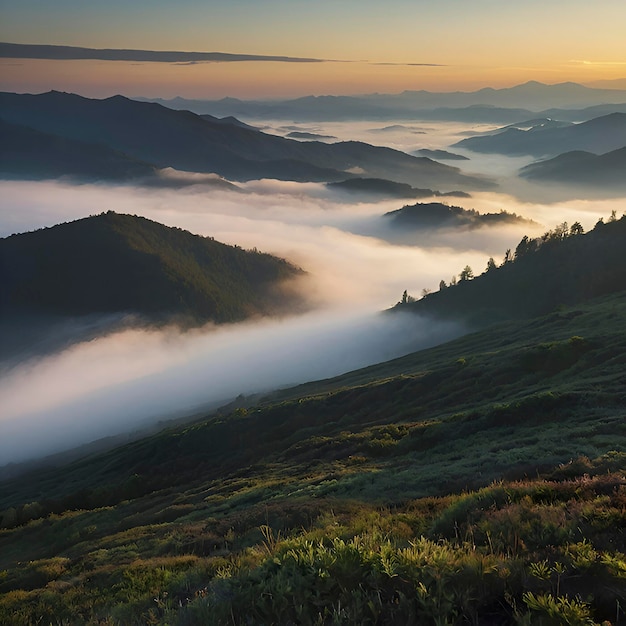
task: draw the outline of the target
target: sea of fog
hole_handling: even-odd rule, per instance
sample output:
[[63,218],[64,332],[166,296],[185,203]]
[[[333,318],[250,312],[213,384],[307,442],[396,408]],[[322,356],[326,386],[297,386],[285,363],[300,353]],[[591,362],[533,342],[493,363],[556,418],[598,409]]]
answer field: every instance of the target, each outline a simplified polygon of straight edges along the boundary
[[[416,238],[412,245],[395,245],[385,240],[385,213],[406,204],[400,200],[355,201],[347,195],[330,192],[324,185],[263,180],[237,184],[237,190],[217,189],[207,177],[180,174],[190,183],[182,188],[148,188],[123,185],[75,185],[65,182],[0,182],[0,236],[36,229],[110,210],[142,216],[246,248],[256,248],[288,259],[308,272],[299,285],[310,307],[306,314],[182,332],[176,328],[126,330],[22,362],[0,362],[0,466],[56,452],[106,436],[127,432],[224,403],[235,397],[327,377],[395,357],[457,337],[469,329],[409,315],[386,316],[380,313],[397,302],[405,289],[416,296],[459,273],[466,264],[480,274],[491,256],[498,260],[526,234],[536,234],[565,221],[580,221],[587,230],[613,210],[623,212],[623,199],[601,200],[533,201],[517,199],[510,183],[517,168],[530,160],[472,155],[470,161],[447,162],[470,172],[487,174],[503,182],[499,192],[475,193],[468,199],[450,199],[450,203],[484,212],[510,211],[537,221],[537,226],[511,225],[470,230],[443,230]],[[299,124],[277,120],[265,129],[280,135],[297,129],[394,147],[409,151],[423,147],[444,149],[467,133],[487,129],[457,124]]]

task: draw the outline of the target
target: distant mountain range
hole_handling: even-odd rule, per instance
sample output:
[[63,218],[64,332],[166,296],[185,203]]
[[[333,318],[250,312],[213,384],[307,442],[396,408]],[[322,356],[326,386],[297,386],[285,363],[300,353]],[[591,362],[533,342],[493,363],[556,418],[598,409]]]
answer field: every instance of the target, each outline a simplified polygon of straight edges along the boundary
[[530,164],[520,170],[520,175],[531,180],[551,181],[578,186],[591,186],[601,188],[608,186],[615,188],[626,189],[626,146],[617,150],[599,155],[583,151],[573,151],[562,154],[552,159]]
[[[498,89],[487,88],[472,92],[448,92],[408,91],[398,94],[374,94],[355,96],[308,96],[291,100],[259,101],[245,101],[234,98],[225,98],[217,101],[193,100],[181,98],[152,100],[175,109],[184,109],[221,116],[233,115],[247,119],[294,119],[316,121],[367,119],[376,120],[421,119],[495,123],[508,123],[540,116],[573,121],[580,121],[611,112],[626,112],[626,90],[610,89],[594,89],[575,83],[564,83],[552,85],[532,81],[512,88]],[[601,106],[600,110],[586,109]]]
[[[238,181],[265,178],[302,181],[339,181],[356,175],[383,178],[422,187],[485,189],[494,185],[488,180],[461,174],[459,170],[427,159],[414,157],[399,151],[354,141],[329,144],[314,141],[302,142],[265,134],[237,123],[216,122],[187,111],[176,111],[157,104],[135,101],[119,96],[101,100],[94,100],[67,93],[51,92],[39,95],[0,93],[0,116],[6,123],[24,126],[40,132],[73,141],[99,145],[123,154],[129,159],[157,168],[171,167],[183,171],[214,173]],[[95,148],[90,148],[84,152],[86,161]],[[35,154],[33,168],[39,165]]]
[[531,155],[535,156],[554,155],[575,150],[582,150],[598,154],[615,150],[626,146],[626,113],[613,113],[578,124],[568,125],[547,125],[542,122],[525,130],[515,127],[508,127],[494,134],[464,139],[454,145],[461,148],[484,153],[497,153],[509,155]]
[[234,322],[255,315],[265,315],[286,310],[298,301],[281,290],[281,283],[302,275],[302,271],[282,259],[255,251],[247,251],[140,217],[110,212],[51,227],[0,239],[0,296],[4,323],[25,316],[37,317],[84,316],[95,314],[132,313],[151,321],[178,320],[183,323]]

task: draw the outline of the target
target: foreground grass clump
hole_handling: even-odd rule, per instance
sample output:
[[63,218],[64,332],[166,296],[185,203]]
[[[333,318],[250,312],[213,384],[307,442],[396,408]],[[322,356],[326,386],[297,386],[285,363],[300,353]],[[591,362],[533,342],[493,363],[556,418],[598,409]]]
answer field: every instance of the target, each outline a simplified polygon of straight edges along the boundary
[[[623,469],[606,471],[606,466],[622,465],[623,455],[617,453],[592,461],[584,459],[559,467],[545,478],[493,484],[478,490],[441,497],[420,498],[392,508],[380,508],[363,502],[319,501],[315,510],[303,501],[304,516],[297,515],[298,502],[282,502],[232,511],[223,517],[198,519],[194,512],[161,524],[123,529],[123,518],[105,531],[105,518],[112,510],[102,510],[103,527],[90,530],[85,539],[56,556],[21,562],[0,573],[0,624],[8,624],[324,624],[620,624],[626,617],[626,476]],[[100,512],[74,512],[2,532],[18,543],[47,524],[60,530],[67,527],[66,515],[72,520]]]
[[[266,541],[248,550],[242,559],[234,558],[180,614],[183,623],[407,624],[595,624],[624,617],[622,610],[626,602],[625,511],[626,487],[624,477],[618,474],[560,482],[542,480],[494,485],[479,491],[441,499],[420,499],[402,510],[369,517],[369,531],[350,534],[363,523],[363,514],[345,524],[327,521],[322,534],[316,529],[278,542],[266,526]],[[427,520],[430,536],[411,537],[411,528]],[[443,499],[445,506],[433,516],[426,512],[440,507]],[[250,558],[257,562],[250,568]]]

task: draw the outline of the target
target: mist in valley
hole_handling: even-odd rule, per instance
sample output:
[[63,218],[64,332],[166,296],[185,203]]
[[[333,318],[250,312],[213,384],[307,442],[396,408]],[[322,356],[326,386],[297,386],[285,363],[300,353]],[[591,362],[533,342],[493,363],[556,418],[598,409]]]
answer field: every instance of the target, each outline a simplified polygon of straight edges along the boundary
[[[468,173],[488,175],[500,182],[499,191],[473,193],[470,198],[431,198],[482,213],[513,212],[536,223],[474,228],[444,228],[404,234],[401,244],[391,242],[384,214],[416,201],[374,198],[356,201],[321,184],[265,180],[217,186],[215,177],[173,172],[163,173],[186,183],[178,188],[88,184],[76,185],[61,181],[1,181],[0,236],[37,229],[107,211],[138,215],[245,248],[256,248],[288,259],[308,272],[297,284],[309,311],[280,318],[251,320],[237,325],[209,326],[183,331],[177,328],[127,328],[72,344],[69,338],[62,350],[37,352],[37,345],[21,361],[2,359],[0,385],[0,466],[64,450],[98,438],[148,427],[160,421],[208,411],[237,397],[331,376],[392,358],[451,339],[471,330],[454,324],[407,315],[387,315],[380,312],[396,303],[405,289],[417,298],[423,289],[437,289],[441,279],[448,281],[469,264],[477,274],[483,271],[490,256],[498,260],[526,234],[535,236],[561,223],[579,221],[587,230],[613,210],[623,212],[623,199],[527,199],[515,191],[524,184],[514,173],[533,159],[474,154],[450,149],[470,157],[469,161],[448,162]],[[351,124],[296,124],[299,131],[360,140],[413,152],[419,148],[446,149],[468,130],[468,125],[445,123],[404,124],[385,131],[380,123],[360,122]],[[278,135],[293,131],[294,125],[284,120],[267,125]],[[469,128],[474,133],[487,129],[482,125]]]

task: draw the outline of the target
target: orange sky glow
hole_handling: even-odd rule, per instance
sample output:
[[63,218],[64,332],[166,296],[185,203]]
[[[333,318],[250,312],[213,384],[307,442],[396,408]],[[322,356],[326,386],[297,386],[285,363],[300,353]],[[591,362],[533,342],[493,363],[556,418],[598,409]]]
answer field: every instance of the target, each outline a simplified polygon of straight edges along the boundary
[[[264,62],[201,63],[185,65],[171,63],[79,60],[65,61],[30,59],[1,59],[0,64],[0,87],[5,91],[36,93],[52,90],[74,92],[90,97],[106,97],[120,93],[127,96],[204,98],[211,99],[229,96],[241,98],[275,98],[330,94],[394,93],[406,90],[453,91],[471,91],[486,86],[506,88],[532,79],[550,84],[569,81],[586,84],[601,80],[619,79],[626,70],[619,65],[593,65],[574,62],[557,67],[498,67],[452,66],[434,67],[372,64],[360,62],[296,63]],[[626,81],[617,80],[613,86],[626,89]]]
[[39,0],[0,0],[0,42],[153,50],[173,50],[306,57],[343,61],[318,63],[248,62],[182,64],[10,59],[0,59],[0,90],[35,93],[55,89],[99,98],[120,93],[128,96],[208,98],[277,98],[327,94],[396,93],[404,90],[471,91],[485,86],[506,87],[532,80],[553,84],[568,81],[626,89],[626,44],[623,32],[626,21],[626,1],[604,0],[594,3],[583,0],[523,0],[512,4],[494,0],[389,0],[383,3],[372,0],[315,0],[238,0],[220,1],[112,0],[102,3],[67,0],[43,3]]

